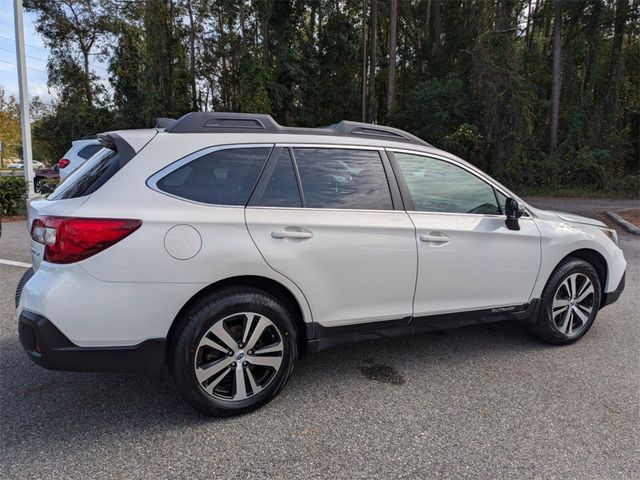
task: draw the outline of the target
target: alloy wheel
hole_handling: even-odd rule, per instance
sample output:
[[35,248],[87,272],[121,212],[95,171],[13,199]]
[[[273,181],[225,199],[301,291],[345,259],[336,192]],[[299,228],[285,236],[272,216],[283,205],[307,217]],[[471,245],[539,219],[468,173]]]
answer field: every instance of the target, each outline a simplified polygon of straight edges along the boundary
[[194,367],[197,380],[203,390],[213,397],[229,401],[240,401],[256,395],[261,391],[274,379],[282,364],[284,347],[282,337],[278,329],[272,321],[263,315],[252,312],[244,312],[228,316],[218,321],[201,337],[195,352]]
[[594,303],[596,298],[594,285],[587,275],[580,273],[575,273],[570,275],[560,284],[555,293],[552,306],[552,316],[553,322],[557,330],[562,334],[568,336],[574,336],[584,329],[588,324],[590,318],[595,307]]

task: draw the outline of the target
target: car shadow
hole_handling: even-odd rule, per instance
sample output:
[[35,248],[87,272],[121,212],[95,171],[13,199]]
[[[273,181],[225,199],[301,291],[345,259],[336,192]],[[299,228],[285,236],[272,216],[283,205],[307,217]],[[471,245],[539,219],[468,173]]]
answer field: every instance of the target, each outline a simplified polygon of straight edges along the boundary
[[489,325],[481,325],[443,332],[436,332],[408,337],[372,341],[336,348],[305,357],[297,364],[290,382],[275,401],[248,416],[223,419],[209,418],[190,408],[179,396],[167,371],[158,379],[142,375],[58,372],[48,371],[33,364],[22,350],[16,338],[5,338],[0,341],[0,404],[2,408],[2,450],[9,456],[33,440],[40,441],[45,437],[64,443],[65,447],[117,432],[135,436],[204,425],[245,425],[248,417],[274,414],[279,410],[291,416],[302,416],[311,409],[322,410],[324,404],[316,399],[318,392],[337,392],[354,384],[360,389],[373,388],[371,382],[384,388],[406,388],[417,375],[422,375],[425,368],[458,368],[471,357],[480,359],[489,353],[505,362],[527,351],[549,348],[532,338],[523,326],[515,321]]

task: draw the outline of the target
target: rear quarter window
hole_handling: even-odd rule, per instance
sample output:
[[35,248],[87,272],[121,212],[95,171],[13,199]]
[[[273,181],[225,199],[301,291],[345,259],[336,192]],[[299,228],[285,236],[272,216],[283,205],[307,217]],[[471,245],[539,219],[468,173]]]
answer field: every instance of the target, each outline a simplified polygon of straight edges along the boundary
[[155,188],[160,191],[184,199],[207,204],[236,206],[245,205],[271,150],[271,147],[247,147],[245,148],[230,148],[206,153],[164,175],[160,172],[161,178],[155,182]]

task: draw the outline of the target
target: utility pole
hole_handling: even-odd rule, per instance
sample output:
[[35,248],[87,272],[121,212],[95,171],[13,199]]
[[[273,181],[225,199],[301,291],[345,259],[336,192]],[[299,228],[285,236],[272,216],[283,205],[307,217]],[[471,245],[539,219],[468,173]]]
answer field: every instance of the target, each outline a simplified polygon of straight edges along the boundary
[[21,126],[22,136],[23,156],[24,176],[27,187],[26,192],[28,198],[33,198],[35,195],[33,180],[34,176],[32,158],[32,151],[29,108],[29,98],[27,82],[25,54],[24,31],[22,9],[22,0],[14,0],[14,13],[15,33],[16,53],[18,72],[20,104]]

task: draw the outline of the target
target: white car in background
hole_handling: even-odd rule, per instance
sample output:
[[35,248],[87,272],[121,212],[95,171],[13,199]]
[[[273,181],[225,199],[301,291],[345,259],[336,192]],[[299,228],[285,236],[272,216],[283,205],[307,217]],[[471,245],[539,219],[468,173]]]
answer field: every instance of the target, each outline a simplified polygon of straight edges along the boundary
[[72,146],[58,162],[60,176],[60,180],[63,181],[66,177],[80,166],[101,149],[102,147],[97,137],[86,137],[72,142]]
[[[181,393],[191,405],[211,415],[225,416],[248,412],[270,401],[286,383],[299,356],[337,345],[497,321],[524,321],[545,342],[560,346],[577,341],[590,329],[600,309],[617,300],[624,287],[626,263],[615,232],[598,220],[531,207],[505,187],[472,165],[405,132],[387,127],[349,122],[318,129],[281,127],[268,115],[191,112],[163,131],[152,129],[114,132],[100,136],[105,147],[49,196],[29,203],[34,273],[28,273],[17,289],[17,311],[20,341],[33,362],[53,370],[157,372],[168,366]],[[558,382],[568,373],[558,368]]]
[[[23,170],[24,168],[24,163],[22,162],[15,162],[8,165],[8,168],[14,170]],[[37,160],[32,160],[32,169],[35,170],[39,169],[46,168],[45,164]]]

